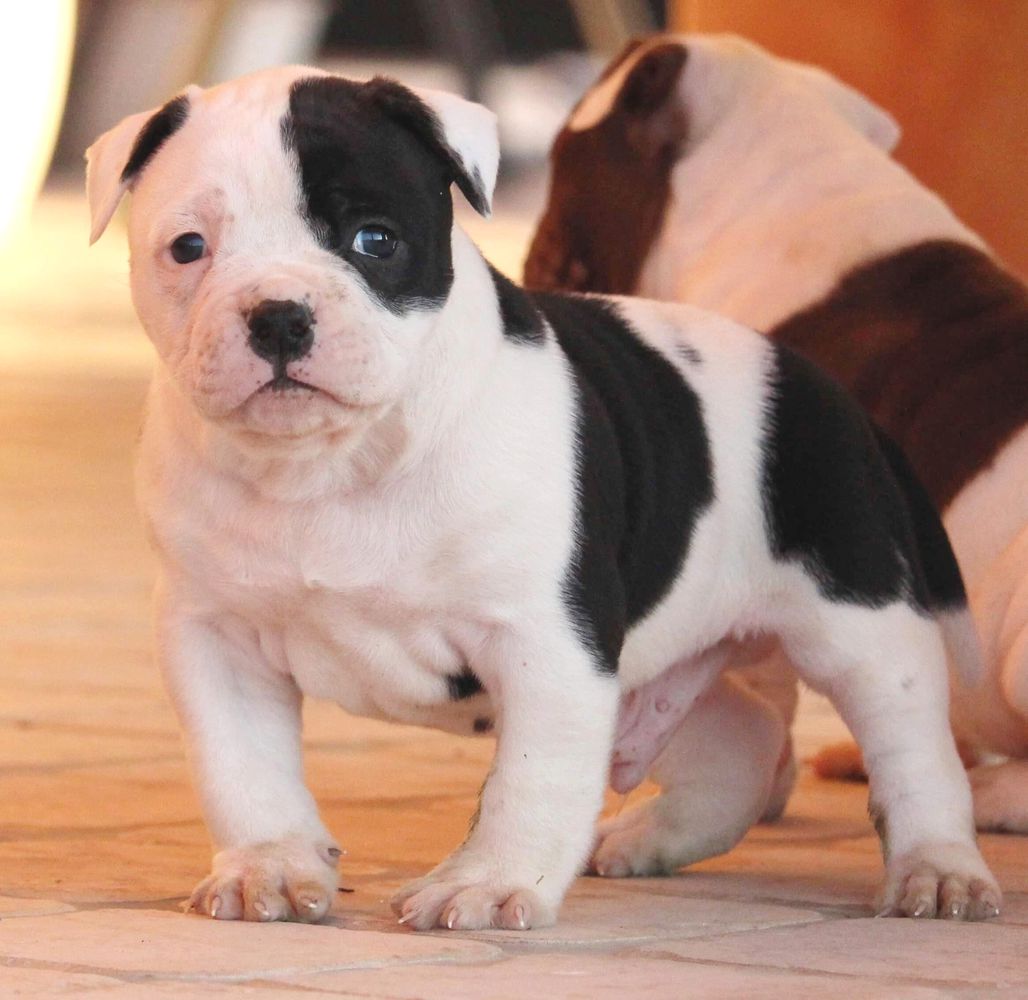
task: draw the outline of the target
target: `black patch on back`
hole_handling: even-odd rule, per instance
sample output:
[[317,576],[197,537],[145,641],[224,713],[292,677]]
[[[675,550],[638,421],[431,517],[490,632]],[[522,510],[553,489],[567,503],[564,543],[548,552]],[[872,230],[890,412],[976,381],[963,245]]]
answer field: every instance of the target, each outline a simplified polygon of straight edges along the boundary
[[[306,214],[320,243],[354,268],[385,307],[398,314],[413,308],[438,308],[447,298],[453,279],[451,249],[452,203],[449,184],[456,179],[454,155],[439,140],[438,122],[429,108],[407,89],[389,80],[376,79],[364,84],[335,77],[314,77],[297,81],[291,88],[288,113],[281,124],[285,146],[297,154]],[[400,237],[401,243],[393,257],[381,260],[362,255],[351,249],[355,234],[363,225],[384,225]]]
[[448,676],[446,680],[449,698],[453,701],[460,701],[481,693],[483,689],[480,680],[468,667],[464,667],[460,673]]
[[127,182],[137,176],[163,143],[183,125],[189,114],[189,99],[184,95],[180,95],[168,102],[150,118],[138,134],[121,175],[122,182]]
[[545,340],[544,326],[541,317],[530,296],[487,262],[489,270],[497,296],[504,336],[508,339],[518,343],[533,344],[542,344]]
[[827,598],[878,608],[903,597],[923,608],[933,607],[944,594],[954,596],[954,571],[960,599],[964,590],[940,519],[896,447],[884,438],[834,380],[788,348],[775,344],[768,430],[764,445],[763,494],[771,549],[776,558],[801,562]]
[[578,543],[563,587],[579,631],[595,650],[602,670],[615,672],[626,630],[650,612],[667,593],[683,566],[696,521],[714,498],[712,461],[699,398],[670,362],[638,338],[612,304],[599,298],[539,294],[531,296],[553,328],[574,369],[578,398]]

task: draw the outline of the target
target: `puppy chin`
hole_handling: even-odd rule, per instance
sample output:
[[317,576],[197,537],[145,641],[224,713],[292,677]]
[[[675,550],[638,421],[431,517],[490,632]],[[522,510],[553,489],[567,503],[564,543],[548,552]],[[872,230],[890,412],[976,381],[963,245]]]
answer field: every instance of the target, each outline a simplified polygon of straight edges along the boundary
[[364,409],[348,405],[315,388],[297,385],[282,387],[267,386],[254,393],[230,415],[227,422],[234,427],[253,434],[276,438],[299,438],[326,433],[335,435],[348,432],[356,433],[367,425],[371,415]]

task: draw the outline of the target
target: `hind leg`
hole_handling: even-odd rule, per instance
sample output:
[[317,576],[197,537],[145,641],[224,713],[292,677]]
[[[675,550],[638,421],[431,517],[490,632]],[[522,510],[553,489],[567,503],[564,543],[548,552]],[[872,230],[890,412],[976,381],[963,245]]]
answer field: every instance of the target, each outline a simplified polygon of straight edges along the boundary
[[864,609],[817,599],[803,623],[782,634],[787,650],[804,679],[831,699],[861,746],[869,777],[871,809],[882,841],[887,873],[879,912],[888,915],[981,919],[998,914],[1002,895],[975,844],[970,788],[949,726],[946,659],[937,623],[898,603],[882,609]]
[[606,877],[664,874],[708,857],[724,853],[734,846],[766,810],[776,781],[781,782],[783,751],[787,744],[787,727],[775,706],[730,673],[724,675],[695,703],[655,762],[650,775],[661,787],[661,793],[622,815],[601,822],[590,869]]

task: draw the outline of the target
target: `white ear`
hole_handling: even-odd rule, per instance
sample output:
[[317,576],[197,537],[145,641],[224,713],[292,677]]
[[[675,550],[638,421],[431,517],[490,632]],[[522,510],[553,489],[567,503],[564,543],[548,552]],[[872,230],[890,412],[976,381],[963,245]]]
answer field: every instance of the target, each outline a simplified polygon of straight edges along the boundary
[[91,219],[90,245],[102,235],[114,214],[124,194],[128,191],[131,179],[122,176],[136,141],[145,124],[154,116],[156,109],[127,116],[118,124],[103,134],[87,149],[85,155],[87,163],[86,180],[87,196]]
[[412,88],[412,92],[431,109],[437,118],[442,131],[442,138],[460,166],[463,177],[458,177],[457,183],[472,206],[482,215],[489,216],[497,175],[500,152],[496,115],[483,106],[447,92]]
[[91,219],[90,243],[94,243],[105,230],[125,193],[129,190],[146,164],[168,138],[178,130],[187,119],[191,102],[200,92],[200,88],[191,85],[185,92],[167,102],[163,107],[129,116],[97,139],[86,151],[87,169],[86,186]]
[[890,154],[900,140],[901,128],[891,115],[857,90],[844,83],[829,73],[816,67],[792,64],[795,71],[822,93],[841,115],[877,146]]

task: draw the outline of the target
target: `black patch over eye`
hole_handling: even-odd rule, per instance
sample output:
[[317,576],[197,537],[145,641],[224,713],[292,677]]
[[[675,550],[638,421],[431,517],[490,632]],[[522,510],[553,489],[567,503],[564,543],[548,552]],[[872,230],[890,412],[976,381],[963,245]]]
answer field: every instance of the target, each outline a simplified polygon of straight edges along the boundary
[[205,252],[206,246],[205,240],[199,233],[189,232],[179,236],[172,242],[170,249],[173,259],[180,264],[185,264],[193,262],[201,258]]
[[382,226],[364,226],[356,233],[352,245],[353,250],[363,255],[379,259],[390,258],[395,252],[399,242],[394,233]]

